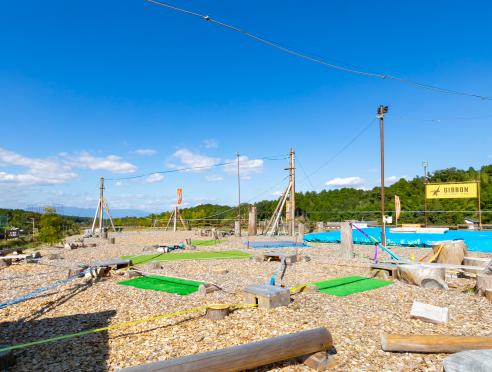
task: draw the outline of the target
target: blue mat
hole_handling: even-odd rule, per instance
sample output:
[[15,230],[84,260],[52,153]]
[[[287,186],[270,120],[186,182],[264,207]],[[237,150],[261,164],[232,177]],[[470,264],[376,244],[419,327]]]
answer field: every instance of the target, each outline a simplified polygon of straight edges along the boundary
[[253,242],[244,242],[243,244],[249,247],[250,248],[258,249],[265,248],[302,248],[309,247],[308,245],[302,242],[288,241],[257,241]]
[[[388,246],[430,247],[433,243],[438,241],[464,239],[469,251],[488,252],[492,252],[492,231],[451,230],[441,234],[413,233],[392,233],[388,227],[386,230],[386,238]],[[313,233],[304,235],[305,241],[312,242],[340,243],[340,231],[331,231],[333,232]],[[358,231],[353,229],[353,241],[357,244],[374,244],[372,241],[364,236]],[[364,228],[363,231],[381,241],[381,228],[374,227],[372,228]]]

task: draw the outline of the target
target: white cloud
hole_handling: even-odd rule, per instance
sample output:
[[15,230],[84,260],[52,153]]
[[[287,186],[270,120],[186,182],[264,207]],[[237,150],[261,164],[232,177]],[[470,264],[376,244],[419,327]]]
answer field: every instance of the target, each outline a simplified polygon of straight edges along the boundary
[[38,184],[58,184],[63,183],[78,176],[68,165],[64,164],[55,158],[31,158],[0,148],[0,166],[12,166],[24,168],[26,169],[19,173],[15,173],[0,171],[0,182],[35,185]]
[[365,181],[365,180],[360,177],[354,176],[353,177],[349,177],[341,178],[339,177],[329,180],[324,184],[326,185],[333,188],[354,187],[360,186],[364,185]]
[[388,186],[393,184],[397,182],[401,179],[408,179],[408,176],[391,176],[386,178],[385,179],[385,184]]
[[[264,161],[260,159],[250,159],[246,156],[241,155],[239,158],[240,174],[242,178],[249,179],[253,173],[259,173],[263,169],[263,165]],[[237,174],[237,165],[236,160],[228,160],[226,162],[231,163],[224,166],[224,171],[229,174]]]
[[73,167],[84,168],[95,170],[106,170],[115,173],[132,173],[138,170],[136,166],[128,162],[123,161],[121,157],[114,155],[108,155],[104,157],[98,157],[91,154],[87,152],[81,152],[80,154],[76,155],[61,154],[69,165]]
[[138,149],[134,151],[135,153],[136,154],[142,156],[152,156],[157,154],[157,150],[151,149]]
[[216,148],[218,147],[218,143],[217,140],[213,139],[207,139],[203,141],[203,143],[204,147],[208,149]]
[[158,173],[153,173],[155,174],[152,174],[146,178],[146,182],[149,183],[156,183],[161,181],[165,178],[164,177],[163,175]]
[[219,175],[209,175],[211,176],[207,176],[206,179],[207,181],[212,182],[222,181],[223,179],[223,177]]
[[173,157],[180,161],[180,165],[178,166],[174,165],[174,167],[179,168],[199,168],[191,171],[198,172],[210,169],[213,165],[219,162],[220,160],[219,158],[215,158],[193,152],[185,148],[176,151],[173,155]]

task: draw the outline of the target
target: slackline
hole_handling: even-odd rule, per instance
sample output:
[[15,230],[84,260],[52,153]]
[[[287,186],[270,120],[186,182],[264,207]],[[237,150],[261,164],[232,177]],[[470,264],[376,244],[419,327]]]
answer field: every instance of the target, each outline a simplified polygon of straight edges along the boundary
[[134,266],[135,265],[151,262],[165,261],[186,260],[197,260],[220,259],[242,259],[251,257],[251,255],[247,253],[240,251],[234,250],[229,251],[223,251],[191,252],[178,252],[164,253],[145,255],[127,256],[123,256],[122,259],[131,259]]

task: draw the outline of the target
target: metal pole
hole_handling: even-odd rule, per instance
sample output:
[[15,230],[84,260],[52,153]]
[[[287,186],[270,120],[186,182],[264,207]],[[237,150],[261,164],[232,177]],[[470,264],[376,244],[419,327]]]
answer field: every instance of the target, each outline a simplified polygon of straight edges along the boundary
[[388,107],[386,106],[380,105],[378,109],[378,113],[380,121],[380,147],[381,169],[381,207],[382,229],[382,244],[386,247],[386,235],[385,226],[386,228],[385,219],[385,197],[384,176],[385,178],[384,171],[384,113],[388,112]]
[[422,164],[424,168],[424,213],[425,223],[425,227],[427,227],[428,223],[427,208],[427,204],[426,185],[428,181],[427,174],[428,161],[423,161]]
[[238,151],[237,154],[237,174],[238,194],[238,211],[239,231],[239,236],[241,236],[241,212],[240,208],[241,202],[240,181],[240,155]]
[[104,179],[102,176],[100,179],[100,191],[99,206],[100,210],[99,215],[100,220],[99,221],[99,232],[101,239],[103,235],[102,229],[103,225],[103,210],[104,190]]

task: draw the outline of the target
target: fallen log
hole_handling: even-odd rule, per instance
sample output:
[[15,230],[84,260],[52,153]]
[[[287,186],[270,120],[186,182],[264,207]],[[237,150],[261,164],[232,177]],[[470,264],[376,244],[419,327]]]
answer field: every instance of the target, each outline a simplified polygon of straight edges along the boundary
[[326,328],[321,327],[251,343],[183,357],[123,369],[124,372],[148,372],[153,371],[180,372],[184,371],[191,372],[211,371],[218,372],[246,370],[288,359],[310,354],[329,349],[333,346],[332,336]]
[[381,337],[381,347],[383,351],[400,352],[429,353],[453,353],[467,350],[484,349],[492,349],[492,337],[472,336],[457,336],[435,335],[415,335],[383,334]]

